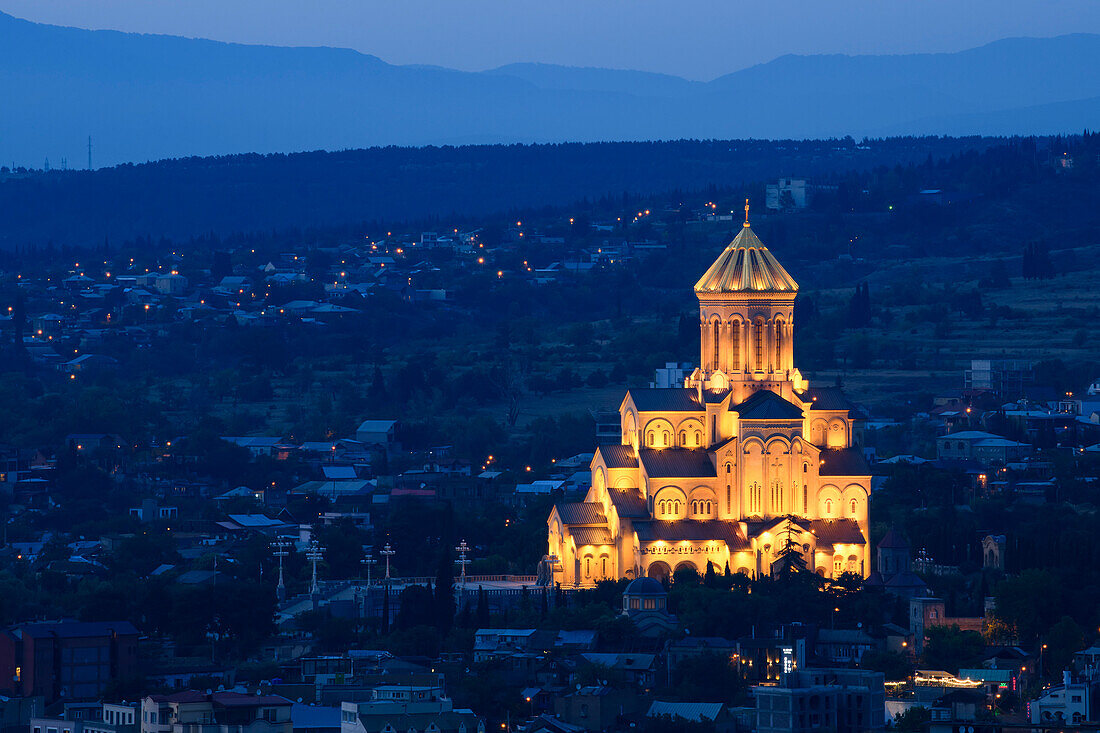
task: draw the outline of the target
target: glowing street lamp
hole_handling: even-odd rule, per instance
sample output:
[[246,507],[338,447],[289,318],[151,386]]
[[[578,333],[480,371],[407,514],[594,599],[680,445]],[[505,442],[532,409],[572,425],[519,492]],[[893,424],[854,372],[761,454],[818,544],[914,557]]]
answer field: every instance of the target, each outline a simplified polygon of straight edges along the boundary
[[312,595],[318,592],[318,586],[317,565],[318,561],[322,560],[324,556],[324,549],[317,540],[312,540],[306,555],[307,559],[311,561],[312,565],[312,578],[310,591]]
[[461,582],[464,588],[465,587],[466,577],[466,568],[471,562],[468,558],[468,554],[470,549],[465,540],[463,539],[459,545],[455,547],[455,551],[458,552],[459,558],[456,562],[460,565],[461,571]]
[[371,569],[373,565],[377,563],[377,561],[371,552],[367,552],[365,556],[361,561],[361,564],[365,566],[367,570],[367,586],[370,587],[371,583]]
[[278,566],[279,574],[277,587],[279,595],[285,595],[284,570],[283,564],[284,558],[289,555],[290,541],[284,538],[278,538],[271,544],[274,549],[273,554],[278,560]]
[[387,542],[383,549],[379,553],[384,556],[386,561],[386,573],[385,577],[388,583],[390,579],[390,558],[397,553],[395,551],[391,546],[389,542]]

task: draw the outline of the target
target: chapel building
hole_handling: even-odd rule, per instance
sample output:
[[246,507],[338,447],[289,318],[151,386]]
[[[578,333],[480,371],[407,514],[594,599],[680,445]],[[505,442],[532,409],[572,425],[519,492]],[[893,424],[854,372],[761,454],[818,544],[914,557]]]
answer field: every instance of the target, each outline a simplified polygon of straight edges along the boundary
[[795,549],[807,570],[829,579],[850,571],[866,578],[871,570],[867,539],[870,470],[859,445],[861,433],[857,414],[838,387],[812,388],[793,364],[793,316],[798,285],[751,230],[747,222],[693,288],[700,307],[700,363],[680,388],[628,390],[620,406],[621,444],[599,446],[591,463],[591,486],[583,502],[556,504],[549,517],[549,561],[555,583],[586,586],[603,579],[667,577],[684,566],[703,574],[712,563],[716,572],[741,572],[755,578],[771,574]]

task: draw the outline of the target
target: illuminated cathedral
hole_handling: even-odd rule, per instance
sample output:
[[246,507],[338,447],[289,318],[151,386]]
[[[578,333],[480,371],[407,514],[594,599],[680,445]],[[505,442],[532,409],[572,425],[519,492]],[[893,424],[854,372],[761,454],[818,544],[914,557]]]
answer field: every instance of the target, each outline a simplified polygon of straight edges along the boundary
[[583,502],[557,504],[549,514],[549,564],[554,581],[567,585],[588,585],[604,579],[668,576],[683,567],[764,577],[797,554],[798,566],[829,579],[850,571],[866,578],[871,571],[867,540],[870,470],[859,447],[860,429],[856,414],[838,387],[812,388],[793,364],[793,316],[798,285],[751,229],[747,218],[739,233],[693,287],[699,303],[700,364],[677,389],[629,389],[620,406],[621,444],[598,446],[591,463],[591,486]]

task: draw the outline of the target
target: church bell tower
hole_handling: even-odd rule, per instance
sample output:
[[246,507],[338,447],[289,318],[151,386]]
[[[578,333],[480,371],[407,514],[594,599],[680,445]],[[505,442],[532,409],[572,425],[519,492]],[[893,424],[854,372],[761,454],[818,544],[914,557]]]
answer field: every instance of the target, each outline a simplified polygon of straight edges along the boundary
[[745,396],[760,387],[791,383],[793,389],[800,389],[801,377],[793,365],[793,309],[798,285],[751,229],[748,218],[749,206],[746,199],[744,224],[738,234],[694,286],[700,309],[700,367],[690,380],[708,390],[738,390]]

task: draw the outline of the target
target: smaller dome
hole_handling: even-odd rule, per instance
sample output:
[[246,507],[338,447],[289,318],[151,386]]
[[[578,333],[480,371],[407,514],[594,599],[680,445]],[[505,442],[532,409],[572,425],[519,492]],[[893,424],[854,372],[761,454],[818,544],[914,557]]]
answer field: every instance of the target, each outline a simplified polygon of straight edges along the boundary
[[623,593],[624,596],[667,596],[667,592],[661,583],[656,579],[649,577],[640,577],[630,582],[626,587]]

